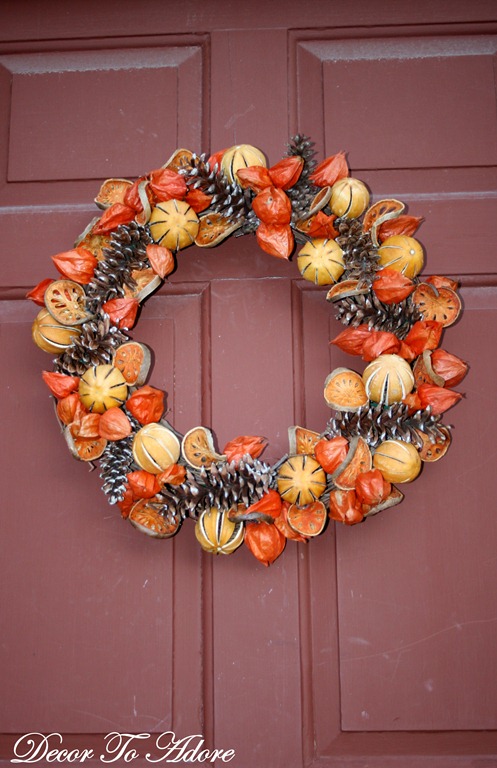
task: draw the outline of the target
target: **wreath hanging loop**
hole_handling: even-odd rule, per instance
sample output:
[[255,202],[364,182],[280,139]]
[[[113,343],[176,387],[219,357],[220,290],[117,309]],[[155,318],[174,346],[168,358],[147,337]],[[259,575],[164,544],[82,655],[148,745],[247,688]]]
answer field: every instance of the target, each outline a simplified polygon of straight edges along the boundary
[[[467,372],[466,363],[440,347],[442,332],[458,319],[462,308],[455,281],[443,276],[422,277],[424,248],[414,236],[423,218],[406,214],[403,202],[386,198],[372,203],[365,183],[351,176],[344,152],[316,163],[313,141],[299,134],[289,141],[285,157],[270,168],[262,151],[250,145],[237,145],[208,157],[179,148],[164,166],[134,181],[113,178],[104,182],[94,202],[104,212],[90,223],[71,249],[51,257],[60,277],[44,279],[26,295],[41,307],[32,327],[33,341],[43,350],[55,356],[53,370],[41,374],[56,402],[57,417],[71,453],[78,459],[99,464],[104,494],[138,530],[159,539],[175,536],[186,519],[194,519],[197,542],[208,552],[230,554],[243,543],[266,566],[281,554],[288,539],[303,542],[322,533],[331,520],[353,525],[403,500],[403,494],[396,486],[416,480],[424,464],[444,457],[451,441],[450,428],[442,423],[442,415],[463,396],[454,390]],[[147,383],[152,362],[149,347],[129,337],[141,305],[175,269],[177,253],[188,246],[214,247],[230,236],[252,235],[266,254],[288,260],[299,243],[296,264],[303,278],[327,289],[326,297],[345,329],[330,343],[366,362],[363,372],[337,367],[324,382],[324,399],[334,413],[320,433],[300,426],[289,427],[289,452],[272,466],[260,459],[267,442],[262,436],[238,436],[217,451],[210,429],[197,425],[182,436],[165,418],[164,392]]]

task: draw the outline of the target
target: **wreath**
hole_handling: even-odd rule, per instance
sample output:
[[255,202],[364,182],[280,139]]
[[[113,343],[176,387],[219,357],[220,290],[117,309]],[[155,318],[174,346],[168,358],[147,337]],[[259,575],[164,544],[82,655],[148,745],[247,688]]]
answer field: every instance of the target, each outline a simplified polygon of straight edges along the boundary
[[[467,364],[439,346],[444,328],[455,323],[462,309],[455,280],[440,276],[420,277],[424,262],[424,249],[414,235],[423,218],[406,214],[403,202],[389,198],[372,203],[365,183],[351,176],[343,151],[316,163],[313,141],[300,134],[290,140],[284,159],[269,168],[263,153],[252,145],[237,145],[208,157],[179,148],[162,167],[136,180],[111,179],[104,182],[94,202],[104,213],[91,221],[72,249],[51,257],[61,277],[42,281],[26,295],[42,308],[33,323],[33,340],[42,350],[55,355],[53,370],[41,374],[56,402],[56,414],[71,453],[80,460],[99,464],[104,494],[138,530],[157,538],[173,537],[187,518],[195,520],[195,537],[206,552],[230,554],[244,542],[255,557],[268,566],[283,552],[287,539],[305,541],[322,533],[329,519],[352,525],[402,501],[403,495],[397,486],[415,480],[425,462],[438,461],[452,442],[450,428],[442,423],[442,414],[463,396],[453,389],[466,375]],[[151,363],[150,349],[126,333],[134,327],[140,305],[176,267],[176,254],[187,246],[214,247],[227,237],[255,234],[258,245],[272,257],[289,259],[298,243],[297,265],[303,278],[327,289],[326,297],[345,329],[330,343],[368,363],[362,373],[339,367],[326,378],[323,397],[334,412],[321,434],[297,425],[289,428],[289,452],[272,466],[259,459],[267,441],[262,436],[237,436],[217,452],[210,429],[198,425],[182,436],[165,418],[164,392],[146,383]]]

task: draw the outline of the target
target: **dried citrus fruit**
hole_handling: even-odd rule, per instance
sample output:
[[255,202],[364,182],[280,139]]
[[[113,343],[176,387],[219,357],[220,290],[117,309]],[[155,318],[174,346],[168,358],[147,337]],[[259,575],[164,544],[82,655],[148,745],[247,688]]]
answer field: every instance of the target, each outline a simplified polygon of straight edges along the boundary
[[301,508],[295,504],[291,504],[287,512],[287,522],[294,531],[306,537],[311,537],[319,535],[324,529],[327,519],[327,511],[323,502],[316,501]]
[[439,438],[433,442],[429,436],[419,430],[416,430],[423,444],[421,449],[419,451],[419,455],[422,461],[427,462],[435,462],[442,458],[447,452],[451,443],[451,435],[450,430],[445,427],[440,427],[445,438]]
[[135,528],[148,535],[155,538],[169,538],[175,534],[179,529],[181,525],[181,518],[176,518],[170,519],[165,515],[161,514],[159,510],[164,508],[164,505],[151,499],[143,498],[136,502],[131,509],[128,518]]
[[354,279],[347,279],[337,283],[329,289],[326,298],[329,301],[339,301],[345,298],[360,295],[364,295],[368,293],[370,289],[364,282]]
[[200,426],[192,429],[184,435],[181,446],[182,454],[187,463],[196,468],[205,467],[209,467],[213,462],[225,460],[225,456],[217,454],[215,450],[212,434],[207,428]]
[[413,366],[413,373],[415,381],[415,386],[418,387],[422,384],[433,384],[444,387],[445,379],[434,371],[431,360],[432,350],[425,350],[416,360]]
[[371,238],[374,246],[377,247],[379,245],[378,234],[379,228],[383,223],[392,219],[398,218],[405,208],[404,203],[395,199],[386,199],[375,202],[366,212],[364,216],[362,226],[364,232],[370,232]]
[[212,508],[201,514],[195,526],[195,535],[203,550],[213,554],[230,554],[241,545],[244,535],[244,530],[243,523],[230,520],[228,514],[216,508]]
[[113,364],[122,374],[126,382],[130,386],[141,386],[146,380],[151,364],[151,354],[149,348],[142,343],[131,341],[123,344],[118,347],[114,355]]
[[101,457],[104,452],[108,441],[104,438],[86,438],[78,436],[74,437],[69,427],[65,427],[64,434],[65,438],[71,453],[76,458],[85,461],[93,461]]
[[67,279],[53,281],[46,289],[44,297],[46,307],[54,319],[60,323],[67,326],[79,325],[89,318],[89,313],[85,307],[86,301],[86,295],[84,289],[80,284]]
[[326,186],[321,188],[319,192],[315,195],[311,203],[308,211],[305,218],[310,218],[323,209],[327,205],[330,200],[332,192],[332,188],[330,186]]
[[152,211],[149,223],[150,232],[154,242],[174,251],[189,247],[195,240],[199,227],[199,220],[196,213],[187,202],[174,199],[159,203]]
[[378,251],[380,265],[400,272],[410,278],[414,278],[421,272],[424,262],[424,255],[422,246],[415,238],[403,235],[395,235],[384,240]]
[[116,203],[123,203],[126,193],[132,187],[132,182],[124,179],[107,179],[103,183],[97,196],[94,201],[99,208],[105,209]]
[[94,366],[86,370],[80,380],[79,389],[80,400],[89,411],[96,413],[103,413],[109,408],[123,405],[127,398],[128,388],[125,380],[121,372],[112,365],[108,364]]
[[329,204],[332,212],[339,217],[350,218],[355,218],[361,215],[368,207],[370,195],[366,185],[360,180],[351,177],[347,177],[339,180],[332,185],[331,196]]
[[290,454],[313,454],[315,445],[319,439],[319,433],[304,428],[299,426],[294,426],[288,428],[289,436],[289,442]]
[[189,150],[182,148],[178,148],[171,156],[165,164],[164,168],[165,167],[171,170],[178,172],[183,169],[191,169],[190,163],[193,153]]
[[332,476],[333,481],[338,488],[342,490],[350,490],[354,489],[357,478],[361,473],[369,471],[372,467],[372,456],[368,445],[362,437],[355,437],[350,439],[348,452],[344,462],[340,465]]
[[306,454],[301,454],[288,458],[279,469],[277,480],[278,491],[283,499],[291,503],[304,506],[318,499],[326,489],[326,475],[319,463],[312,457]]
[[368,398],[375,402],[389,405],[394,402],[400,402],[411,392],[414,386],[414,377],[410,365],[400,356],[393,354],[385,354],[378,357],[367,366],[363,373],[363,380]]
[[345,268],[342,250],[335,240],[317,238],[319,239],[313,239],[306,243],[297,256],[297,265],[300,272],[305,279],[318,285],[326,285],[337,282],[343,273]]
[[159,474],[172,465],[176,463],[180,455],[180,443],[173,431],[160,424],[154,422],[144,425],[135,435],[132,446],[134,460],[143,469],[153,474]]
[[389,496],[375,505],[362,504],[362,510],[364,517],[373,516],[383,510],[398,505],[404,498],[404,494],[394,486],[392,486]]
[[216,246],[236,230],[243,224],[242,220],[235,221],[219,213],[208,213],[200,218],[199,230],[195,239],[195,246],[208,248]]
[[362,407],[368,403],[368,398],[362,378],[360,374],[352,370],[344,368],[337,368],[329,374],[325,382],[324,393],[325,400],[329,407],[333,408],[340,411],[357,411]]
[[422,465],[421,459],[418,451],[413,444],[404,442],[400,440],[386,440],[379,445],[376,449],[373,458],[373,466],[381,471],[384,477],[388,482],[397,483],[411,482],[417,477],[421,469]]
[[438,288],[427,283],[420,283],[412,295],[412,301],[418,308],[422,315],[424,320],[440,322],[445,327],[452,325],[458,318],[461,312],[462,306],[461,301],[457,293],[450,288]]
[[248,144],[244,144],[234,146],[225,151],[221,160],[221,168],[231,183],[239,183],[237,172],[239,169],[254,166],[260,166],[267,167],[266,158],[260,149]]
[[134,288],[125,287],[124,292],[124,296],[136,298],[139,302],[143,301],[161,285],[162,281],[160,276],[155,273],[153,269],[151,267],[143,269],[131,271],[131,277],[135,283]]
[[44,351],[58,354],[62,352],[72,344],[74,339],[80,335],[81,331],[80,327],[67,326],[60,323],[55,320],[46,308],[42,308],[36,317],[32,327],[32,336],[33,340],[38,347]]

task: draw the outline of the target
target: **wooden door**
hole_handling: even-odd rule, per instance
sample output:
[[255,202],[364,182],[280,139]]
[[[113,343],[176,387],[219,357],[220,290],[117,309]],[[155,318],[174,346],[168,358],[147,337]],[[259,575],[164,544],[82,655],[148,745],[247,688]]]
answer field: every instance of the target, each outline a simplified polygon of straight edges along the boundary
[[[0,100],[2,275],[0,292],[2,368],[1,697],[2,766],[9,764],[18,735],[32,732],[63,734],[65,748],[94,749],[94,765],[104,750],[103,734],[152,734],[133,762],[144,766],[155,735],[173,730],[178,739],[201,733],[209,749],[235,750],[231,762],[236,767],[444,767],[497,766],[496,516],[494,484],[497,278],[495,265],[497,152],[495,70],[497,20],[494,3],[366,2],[181,3],[48,2],[1,5]],[[418,234],[428,254],[427,272],[460,278],[466,312],[447,337],[448,347],[472,366],[463,386],[467,399],[449,414],[455,440],[445,460],[424,469],[422,478],[407,489],[403,505],[352,528],[332,526],[308,546],[290,543],[274,566],[264,569],[245,549],[230,558],[204,556],[196,543],[191,525],[172,541],[156,542],[138,534],[104,501],[98,476],[71,458],[60,435],[40,373],[49,358],[31,344],[30,329],[36,309],[22,298],[28,289],[50,274],[50,256],[68,248],[96,212],[91,202],[105,177],[133,178],[162,164],[178,145],[211,152],[244,141],[263,148],[272,164],[282,157],[288,137],[300,130],[312,136],[321,157],[345,149],[354,174],[370,185],[375,198],[397,197],[426,220]],[[145,307],[135,336],[156,350],[151,383],[168,392],[169,418],[180,432],[200,424],[212,427],[220,445],[238,434],[264,434],[269,440],[268,461],[287,452],[287,426],[297,423],[322,431],[330,414],[320,395],[328,371],[352,361],[327,344],[340,330],[321,291],[300,279],[295,266],[263,254],[252,237],[232,238],[213,251],[187,250],[179,254],[179,269]]]

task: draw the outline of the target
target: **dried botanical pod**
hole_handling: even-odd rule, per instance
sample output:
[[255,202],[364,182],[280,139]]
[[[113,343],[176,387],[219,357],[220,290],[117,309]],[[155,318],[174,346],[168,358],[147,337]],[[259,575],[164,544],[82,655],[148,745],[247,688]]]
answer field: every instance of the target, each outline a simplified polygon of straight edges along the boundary
[[42,371],[42,377],[45,383],[49,387],[50,391],[57,399],[61,399],[74,392],[79,388],[79,377],[71,376],[56,372]]
[[401,503],[404,498],[404,494],[392,484],[390,493],[387,497],[375,505],[371,505],[363,503],[361,508],[365,518],[371,516],[373,516],[383,510],[394,507]]
[[86,249],[82,247],[78,247],[71,250],[53,256],[52,260],[60,273],[66,278],[81,284],[86,284],[90,282],[93,276],[95,268],[97,264],[97,259]]
[[269,186],[257,194],[252,203],[252,208],[259,220],[266,224],[281,225],[288,225],[291,220],[292,211],[290,199],[287,196],[284,191],[273,186]]
[[376,506],[386,499],[391,494],[391,483],[386,481],[379,469],[376,468],[359,474],[356,480],[355,487],[356,494],[362,504],[366,504],[372,506]]
[[422,246],[415,238],[402,235],[395,235],[385,240],[378,250],[379,262],[381,266],[395,270],[403,274],[409,278],[415,278],[421,271],[424,264],[424,254]]
[[348,219],[357,218],[365,211],[369,203],[369,192],[365,184],[361,181],[354,178],[348,177],[335,182],[332,187],[330,202],[329,204],[332,212],[336,215]]
[[183,249],[193,244],[198,233],[199,227],[199,220],[197,214],[186,201],[171,199],[157,205],[152,211],[149,223],[150,232],[155,243],[174,251]]
[[381,355],[370,363],[363,372],[363,380],[368,398],[374,402],[389,405],[393,403],[402,401],[412,390],[414,386],[414,377],[410,365],[398,355],[394,354]]
[[54,282],[52,278],[46,278],[39,283],[32,289],[27,293],[25,298],[29,299],[39,306],[45,307],[45,294],[46,290],[51,283]]
[[127,473],[127,480],[135,499],[150,499],[157,495],[160,490],[160,485],[155,475],[143,469],[142,469]]
[[214,507],[203,512],[200,516],[195,525],[195,535],[199,543],[203,550],[212,554],[230,554],[241,545],[244,537],[244,528],[243,523],[230,520],[228,514]]
[[338,436],[330,439],[324,438],[318,441],[315,446],[314,454],[316,459],[323,468],[327,474],[332,474],[340,466],[343,464],[347,456],[349,448],[349,442],[345,437]]
[[403,214],[392,220],[383,222],[377,227],[376,234],[377,239],[381,243],[389,237],[396,235],[402,235],[413,236],[423,220],[423,217],[417,217],[405,214]]
[[130,296],[112,299],[102,304],[102,309],[109,317],[112,323],[121,329],[130,329],[135,325],[139,304],[138,299]]
[[387,482],[396,483],[405,483],[413,481],[418,476],[422,466],[421,458],[417,449],[412,443],[407,443],[400,440],[386,440],[379,445],[376,449],[373,456],[373,466],[380,471]]
[[149,175],[149,185],[154,197],[156,201],[165,202],[174,199],[178,201],[183,199],[186,195],[187,189],[185,178],[177,172],[167,167],[152,171]]
[[214,462],[227,460],[224,455],[220,455],[215,451],[213,438],[211,431],[204,427],[200,426],[189,430],[184,436],[181,445],[181,452],[186,462],[191,466],[196,468],[207,467],[211,466]]
[[355,437],[350,439],[349,446],[346,458],[338,467],[332,475],[332,479],[336,487],[342,490],[351,490],[355,488],[356,480],[361,473],[370,471],[372,466],[372,456],[368,445],[362,437]]
[[431,350],[425,350],[416,360],[413,366],[413,372],[416,388],[423,384],[429,383],[444,387],[445,381],[441,376],[437,374],[433,368],[431,360],[432,352]]
[[343,256],[343,252],[339,245],[334,240],[318,239],[311,239],[300,251],[297,258],[297,265],[301,274],[305,279],[318,285],[325,285],[336,283],[344,272],[345,266]]
[[364,515],[361,508],[361,504],[354,490],[344,490],[336,489],[331,491],[329,505],[329,515],[331,519],[349,525],[353,525],[362,522]]
[[258,523],[247,523],[245,527],[245,544],[253,555],[267,567],[276,560],[284,550],[286,543],[286,538],[276,525],[262,522]]
[[340,152],[327,158],[319,164],[310,176],[310,180],[319,187],[333,186],[338,181],[349,176],[349,171],[346,157],[344,152]]
[[347,328],[331,341],[330,343],[336,346],[343,351],[352,355],[362,355],[363,347],[365,342],[369,337],[371,331],[368,326],[365,324],[357,327]]
[[388,268],[383,268],[377,272],[372,288],[378,299],[385,304],[394,304],[404,300],[414,291],[416,287],[412,280],[396,270]]
[[258,227],[256,233],[257,241],[261,249],[273,256],[285,259],[289,258],[294,246],[294,238],[290,225],[282,225],[268,224],[261,222]]
[[135,208],[120,202],[111,205],[104,213],[93,227],[91,232],[95,235],[100,235],[109,233],[116,229],[119,225],[129,224],[135,218],[136,212]]
[[102,414],[99,420],[99,436],[111,441],[121,440],[129,436],[132,430],[131,424],[125,413],[118,407],[112,407]]
[[264,437],[256,436],[240,436],[228,442],[224,447],[223,454],[228,462],[238,461],[247,455],[256,458],[261,455],[268,441]]
[[[443,385],[447,387],[451,387],[455,386],[461,382],[465,376],[468,370],[468,365],[458,357],[441,349],[436,349],[431,351],[430,360],[433,370],[443,381]],[[434,381],[433,383],[442,385],[440,382]]]

